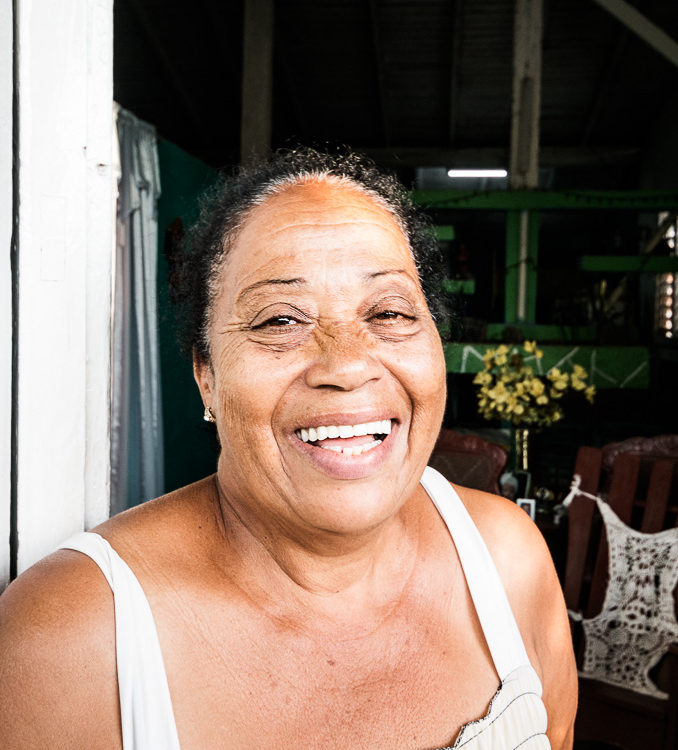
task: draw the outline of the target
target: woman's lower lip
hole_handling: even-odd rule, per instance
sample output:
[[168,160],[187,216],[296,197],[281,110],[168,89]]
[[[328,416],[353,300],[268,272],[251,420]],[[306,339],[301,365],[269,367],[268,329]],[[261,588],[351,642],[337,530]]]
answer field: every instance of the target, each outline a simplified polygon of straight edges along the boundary
[[385,461],[392,448],[394,435],[398,430],[394,429],[379,445],[358,455],[348,455],[317,446],[310,443],[305,443],[293,434],[292,441],[295,448],[321,472],[330,476],[340,479],[360,479],[370,475]]

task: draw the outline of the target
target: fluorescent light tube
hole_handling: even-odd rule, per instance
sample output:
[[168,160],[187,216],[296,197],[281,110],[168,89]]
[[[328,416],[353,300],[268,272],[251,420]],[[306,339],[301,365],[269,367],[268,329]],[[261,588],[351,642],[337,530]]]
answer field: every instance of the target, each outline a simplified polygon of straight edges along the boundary
[[508,173],[506,169],[450,169],[447,174],[451,178],[503,178],[507,177]]

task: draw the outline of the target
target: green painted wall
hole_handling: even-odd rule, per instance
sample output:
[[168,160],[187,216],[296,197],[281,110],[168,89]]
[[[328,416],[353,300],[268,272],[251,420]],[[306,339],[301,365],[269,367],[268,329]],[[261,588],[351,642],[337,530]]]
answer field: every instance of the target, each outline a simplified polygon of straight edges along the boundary
[[[546,373],[550,368],[557,367],[567,372],[571,371],[574,364],[582,365],[589,373],[589,382],[595,385],[597,389],[648,389],[650,382],[650,352],[647,347],[639,346],[555,345],[541,343],[539,348],[544,352],[543,360],[532,363],[537,373]],[[482,357],[487,349],[497,347],[496,343],[469,343],[451,344],[444,344],[447,372],[461,374],[478,372],[483,369]]]
[[180,353],[176,339],[174,315],[169,301],[168,266],[164,251],[166,229],[173,220],[180,216],[186,228],[197,218],[199,196],[217,177],[217,172],[172,144],[161,140],[158,145],[162,193],[158,203],[158,311],[164,433],[165,471],[165,490],[170,491],[214,472],[217,454],[213,428],[202,420],[203,406],[193,378],[191,362]]

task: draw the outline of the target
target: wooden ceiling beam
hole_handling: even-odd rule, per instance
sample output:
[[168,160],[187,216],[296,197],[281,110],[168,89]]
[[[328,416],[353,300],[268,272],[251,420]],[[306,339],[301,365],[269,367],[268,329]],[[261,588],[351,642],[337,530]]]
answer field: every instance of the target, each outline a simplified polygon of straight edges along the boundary
[[270,148],[272,128],[274,11],[273,0],[244,0],[243,41],[242,109],[241,116],[241,163],[254,156],[264,156]]
[[648,44],[656,51],[670,61],[674,66],[678,67],[678,43],[658,26],[651,21],[625,0],[593,0],[607,11]]
[[514,21],[513,82],[509,177],[511,189],[536,188],[538,184],[539,133],[541,100],[542,34],[542,0],[516,0]]
[[377,96],[380,121],[384,144],[390,144],[390,131],[387,110],[387,96],[385,76],[382,60],[382,49],[377,0],[368,0],[370,19],[370,26],[375,65],[377,84]]

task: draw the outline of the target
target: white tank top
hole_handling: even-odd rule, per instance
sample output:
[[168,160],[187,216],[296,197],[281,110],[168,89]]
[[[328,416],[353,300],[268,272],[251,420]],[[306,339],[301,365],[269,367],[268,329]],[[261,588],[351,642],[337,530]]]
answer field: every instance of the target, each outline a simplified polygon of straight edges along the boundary
[[[457,550],[476,611],[501,683],[484,717],[463,725],[453,746],[440,749],[491,750],[551,750],[546,736],[547,716],[541,697],[542,685],[531,665],[501,581],[485,543],[457,494],[444,477],[428,466],[421,480],[422,485],[433,501],[449,530]],[[180,750],[178,737],[164,664],[153,616],[147,599],[136,577],[105,539],[95,533],[81,532],[60,546],[87,554],[100,567],[114,594],[117,669],[121,711],[123,750]]]

